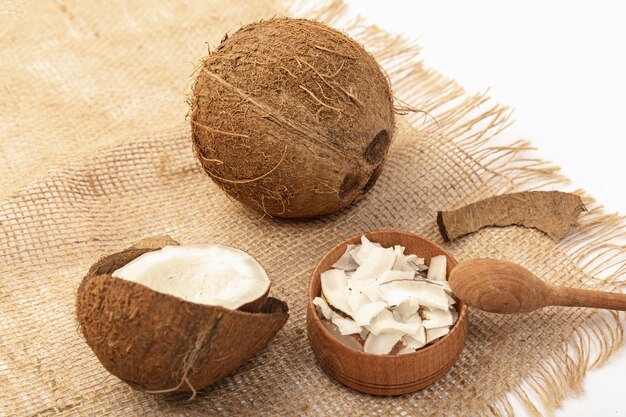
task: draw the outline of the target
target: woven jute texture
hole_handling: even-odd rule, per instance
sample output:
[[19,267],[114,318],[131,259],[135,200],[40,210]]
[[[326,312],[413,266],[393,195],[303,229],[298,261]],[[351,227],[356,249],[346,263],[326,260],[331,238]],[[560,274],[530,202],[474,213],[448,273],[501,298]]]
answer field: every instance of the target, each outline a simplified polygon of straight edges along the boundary
[[[305,322],[306,289],[313,266],[331,245],[353,234],[380,229],[397,229],[415,232],[442,244],[435,220],[436,210],[451,209],[478,199],[513,190],[567,188],[567,183],[552,165],[534,157],[527,143],[508,137],[509,110],[489,102],[484,95],[466,95],[458,85],[421,65],[418,48],[402,39],[357,21],[347,21],[341,3],[296,7],[268,0],[256,2],[215,0],[192,2],[113,1],[109,2],[0,2],[0,416],[95,415],[393,415],[418,416],[513,415],[512,404],[521,403],[534,415],[548,414],[564,397],[578,393],[586,370],[603,362],[622,342],[623,317],[593,310],[549,308],[526,315],[502,316],[471,311],[469,336],[463,354],[450,373],[429,389],[399,397],[377,397],[360,394],[333,381],[320,370],[306,339]],[[226,197],[205,175],[193,156],[185,101],[194,68],[210,47],[241,24],[275,15],[290,15],[315,18],[348,32],[370,50],[389,74],[400,108],[410,105],[429,114],[412,112],[398,118],[398,131],[379,182],[362,201],[337,214],[311,221],[280,221],[247,211]],[[235,373],[199,393],[195,402],[176,395],[154,395],[135,391],[105,371],[78,332],[74,309],[75,290],[91,264],[103,255],[118,251],[145,237],[168,234],[181,243],[219,242],[247,250],[265,266],[273,280],[272,295],[289,303],[291,319],[266,348]],[[624,277],[624,247],[617,242],[626,229],[620,216],[603,214],[599,206],[585,196],[589,209],[562,243],[556,244],[539,231],[514,227],[483,230],[445,246],[459,260],[475,257],[489,257],[519,262],[540,277],[553,283],[618,290]]]

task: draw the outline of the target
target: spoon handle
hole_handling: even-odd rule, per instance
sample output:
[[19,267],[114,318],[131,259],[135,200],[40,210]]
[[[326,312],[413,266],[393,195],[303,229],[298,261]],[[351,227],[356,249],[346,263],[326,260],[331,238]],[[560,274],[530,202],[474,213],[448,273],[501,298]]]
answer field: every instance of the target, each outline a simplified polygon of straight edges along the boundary
[[548,305],[598,308],[615,310],[626,311],[626,294],[581,289],[556,286],[551,288],[547,299]]

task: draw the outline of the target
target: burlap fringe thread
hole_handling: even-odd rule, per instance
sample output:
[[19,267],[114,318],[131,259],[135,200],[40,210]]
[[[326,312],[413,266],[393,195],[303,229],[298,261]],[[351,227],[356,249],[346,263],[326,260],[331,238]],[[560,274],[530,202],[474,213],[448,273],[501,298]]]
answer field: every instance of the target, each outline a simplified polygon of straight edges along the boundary
[[[462,87],[431,70],[424,69],[423,63],[415,60],[420,48],[402,38],[366,24],[360,18],[345,22],[346,6],[340,1],[333,1],[315,10],[292,7],[288,14],[313,18],[345,31],[363,42],[387,71],[390,80],[399,80],[392,84],[399,104],[398,111],[410,113],[407,118],[411,125],[428,135],[436,135],[452,143],[462,152],[476,162],[476,176],[467,181],[479,181],[490,187],[493,195],[509,192],[566,187],[569,180],[560,174],[558,167],[539,158],[525,157],[533,149],[528,141],[520,140],[504,146],[494,145],[494,138],[511,124],[511,111],[506,107],[496,105],[480,114],[475,114],[475,109],[489,101],[487,93],[466,97]],[[624,314],[620,312],[598,312],[562,342],[560,349],[548,355],[538,369],[529,370],[519,383],[505,387],[510,392],[495,399],[474,415],[478,417],[514,417],[513,403],[521,403],[532,416],[552,415],[566,397],[581,394],[583,390],[583,378],[588,370],[603,364],[624,342]],[[589,278],[580,285],[607,291],[622,291],[626,284],[626,218],[617,214],[605,214],[601,206],[581,190],[574,190],[582,197],[589,210],[580,220],[578,225],[555,249],[572,258]],[[427,104],[415,112],[404,103],[418,102]],[[445,132],[439,126],[446,126]]]

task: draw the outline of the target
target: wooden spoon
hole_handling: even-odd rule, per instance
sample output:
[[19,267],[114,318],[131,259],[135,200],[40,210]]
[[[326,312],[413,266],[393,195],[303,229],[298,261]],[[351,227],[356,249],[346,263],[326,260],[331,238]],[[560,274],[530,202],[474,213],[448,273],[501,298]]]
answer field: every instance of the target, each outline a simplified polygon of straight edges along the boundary
[[451,271],[449,279],[450,286],[454,294],[465,303],[478,309],[490,312],[508,314],[529,312],[547,306],[570,306],[600,308],[626,311],[626,294],[596,291],[548,285],[520,265],[505,261],[486,259],[471,259],[461,263]]

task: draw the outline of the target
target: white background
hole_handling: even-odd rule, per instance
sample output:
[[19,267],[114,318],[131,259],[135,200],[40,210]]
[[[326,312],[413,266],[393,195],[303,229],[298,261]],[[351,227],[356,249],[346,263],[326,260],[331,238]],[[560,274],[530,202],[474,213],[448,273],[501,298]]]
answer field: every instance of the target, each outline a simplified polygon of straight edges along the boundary
[[[626,108],[626,3],[601,1],[576,2],[542,1],[501,2],[491,1],[448,1],[348,0],[351,15],[359,14],[383,28],[419,42],[423,48],[422,57],[427,65],[456,80],[470,93],[482,92],[489,88],[494,101],[515,108],[515,123],[506,134],[516,138],[530,139],[542,158],[556,162],[576,186],[584,189],[604,205],[608,211],[626,214],[625,169]],[[585,393],[580,397],[567,399],[556,413],[557,417],[584,416],[626,416],[626,347],[622,349],[600,369],[590,371],[584,381]]]

